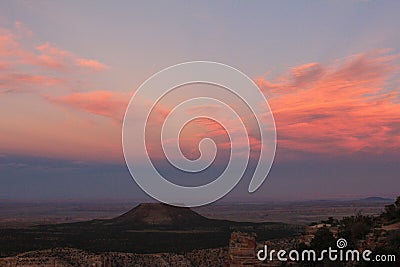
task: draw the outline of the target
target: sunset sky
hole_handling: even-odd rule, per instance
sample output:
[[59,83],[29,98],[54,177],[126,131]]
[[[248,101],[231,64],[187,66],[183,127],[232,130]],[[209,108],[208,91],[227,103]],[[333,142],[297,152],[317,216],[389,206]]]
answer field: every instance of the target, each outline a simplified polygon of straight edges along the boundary
[[[228,196],[228,200],[296,200],[376,196],[395,197],[400,187],[400,26],[400,2],[396,1],[267,1],[223,1],[217,2],[167,1],[127,2],[31,1],[1,1],[0,9],[0,199],[75,199],[122,198],[149,199],[132,180],[123,160],[121,140],[122,120],[130,98],[138,87],[151,75],[169,66],[183,62],[197,60],[215,61],[230,65],[244,72],[256,82],[268,100],[275,118],[278,142],[275,162],[267,180],[257,193],[247,196],[248,177]],[[197,142],[195,137],[185,141],[189,146]]]

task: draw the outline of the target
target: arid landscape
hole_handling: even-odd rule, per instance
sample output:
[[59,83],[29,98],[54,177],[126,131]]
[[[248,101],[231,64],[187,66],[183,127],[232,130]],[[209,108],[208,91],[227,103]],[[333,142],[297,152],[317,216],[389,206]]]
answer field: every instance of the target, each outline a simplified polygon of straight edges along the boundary
[[[281,201],[259,202],[252,203],[242,202],[217,203],[198,208],[194,208],[193,210],[206,217],[210,218],[235,221],[267,222],[276,222],[306,224],[324,219],[330,216],[337,218],[354,215],[358,212],[365,214],[379,214],[383,209],[385,204],[391,203],[394,200],[386,198],[373,197],[369,198],[348,200],[325,200],[303,201]],[[18,201],[2,200],[0,203],[0,228],[11,228],[34,225],[47,224],[76,222],[97,219],[110,219],[118,216],[128,211],[140,203],[140,201],[130,200],[64,201]]]
[[[338,238],[347,231],[354,238],[353,246],[375,249],[398,245],[400,226],[398,220],[387,215],[394,200],[379,198],[367,198],[367,199],[339,201],[313,201],[298,203],[288,203],[252,204],[248,203],[211,205],[193,210],[186,208],[179,208],[163,204],[151,203],[140,204],[119,216],[108,218],[118,212],[117,205],[112,204],[104,211],[94,208],[97,204],[76,204],[68,203],[48,205],[54,209],[60,204],[60,212],[51,220],[51,209],[47,210],[46,224],[38,224],[38,218],[43,215],[43,210],[37,214],[33,211],[23,213],[21,202],[19,208],[22,215],[30,214],[32,219],[22,216],[20,222],[16,212],[13,221],[3,219],[0,240],[0,266],[163,266],[280,266],[278,262],[263,263],[256,260],[256,251],[266,244],[273,249],[285,249],[316,246],[315,240],[322,230],[326,229],[332,237]],[[262,214],[266,217],[278,219],[280,214],[283,222],[261,222]],[[352,230],[343,228],[347,218],[352,218],[354,224],[347,224]],[[89,218],[102,213],[103,218],[97,219]],[[394,204],[394,214],[400,210]],[[75,222],[84,217],[92,219]],[[300,263],[291,262],[295,267]],[[86,208],[93,212],[85,213]],[[65,219],[62,214],[68,215]]]
[[400,266],[400,4],[396,0],[308,1],[104,1],[50,1],[0,0],[0,267],[240,267],[263,266],[340,267]]
[[231,231],[249,231],[257,233],[262,239],[270,239],[288,237],[292,236],[300,229],[295,225],[273,222],[265,222],[261,223],[251,222],[241,222],[225,220],[211,219],[203,216],[187,208],[180,208],[164,204],[152,203],[144,203],[119,216],[109,219],[99,219],[70,223],[37,225],[21,228],[2,229],[0,241],[1,256],[11,256],[26,251],[59,247],[71,247],[96,252],[104,252],[113,251],[137,253],[186,252],[196,249],[213,248],[227,246]]

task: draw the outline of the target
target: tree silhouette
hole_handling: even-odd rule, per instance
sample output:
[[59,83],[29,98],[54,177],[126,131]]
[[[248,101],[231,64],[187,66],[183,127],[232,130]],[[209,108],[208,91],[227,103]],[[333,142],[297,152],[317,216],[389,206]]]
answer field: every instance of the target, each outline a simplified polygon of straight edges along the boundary
[[315,234],[315,235],[310,244],[310,247],[315,250],[319,252],[330,247],[334,247],[335,245],[335,239],[332,233],[329,229],[328,227],[324,226],[320,228],[319,228]]

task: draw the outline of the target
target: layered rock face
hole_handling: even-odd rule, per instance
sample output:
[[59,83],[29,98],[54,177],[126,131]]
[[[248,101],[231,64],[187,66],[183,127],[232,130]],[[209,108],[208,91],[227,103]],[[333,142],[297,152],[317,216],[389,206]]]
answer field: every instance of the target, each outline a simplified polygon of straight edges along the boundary
[[258,266],[260,262],[257,260],[256,253],[257,244],[256,239],[256,234],[252,233],[232,232],[229,244],[229,266],[233,267],[252,266]]

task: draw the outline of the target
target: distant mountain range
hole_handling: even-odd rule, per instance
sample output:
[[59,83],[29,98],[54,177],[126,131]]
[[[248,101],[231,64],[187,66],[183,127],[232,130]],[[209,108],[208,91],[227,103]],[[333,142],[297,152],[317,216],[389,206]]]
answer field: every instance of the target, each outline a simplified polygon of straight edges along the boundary
[[363,201],[376,202],[394,202],[394,199],[380,197],[376,197],[377,196],[373,197],[370,197],[359,199],[359,201]]
[[[360,202],[387,202],[391,203],[394,202],[394,199],[381,197],[373,196],[370,197],[353,199],[317,199],[313,200],[297,201],[289,201],[286,203],[334,203],[353,202],[351,203]],[[283,202],[275,202],[279,204]]]

